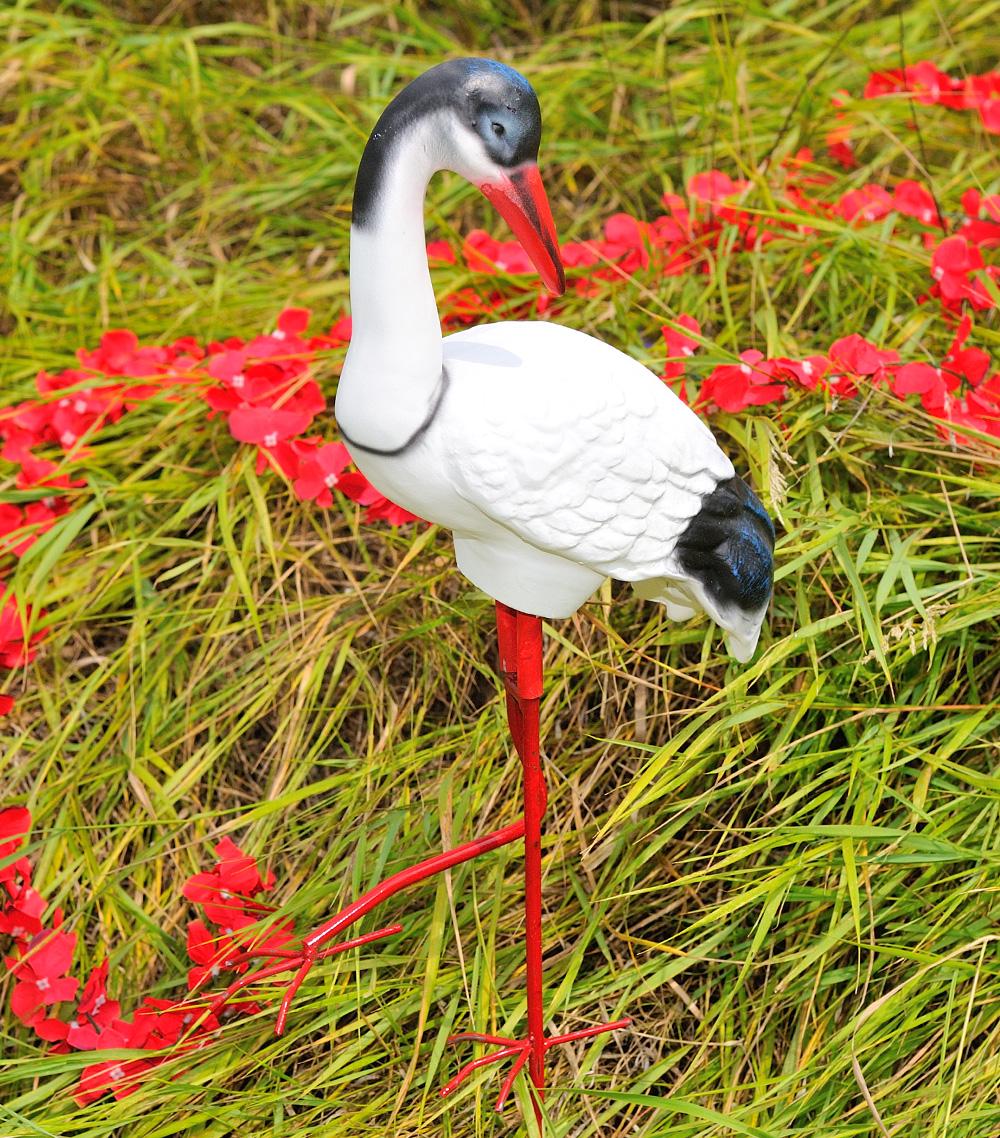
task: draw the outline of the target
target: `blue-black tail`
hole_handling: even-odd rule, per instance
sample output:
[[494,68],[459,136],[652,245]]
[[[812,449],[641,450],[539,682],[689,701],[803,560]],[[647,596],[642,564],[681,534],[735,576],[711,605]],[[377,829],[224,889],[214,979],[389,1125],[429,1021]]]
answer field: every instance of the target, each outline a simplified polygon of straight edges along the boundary
[[775,531],[771,520],[756,495],[739,477],[735,476],[718,485],[705,499],[701,510],[691,521],[677,543],[676,554],[683,569],[701,583],[709,597],[722,609],[737,607],[748,614],[758,612],[766,605],[772,590]]

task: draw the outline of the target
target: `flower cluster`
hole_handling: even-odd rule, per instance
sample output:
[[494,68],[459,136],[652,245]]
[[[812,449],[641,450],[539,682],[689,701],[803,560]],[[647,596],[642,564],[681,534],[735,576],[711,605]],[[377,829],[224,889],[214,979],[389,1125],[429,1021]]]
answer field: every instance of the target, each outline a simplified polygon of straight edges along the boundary
[[[123,414],[155,396],[177,399],[179,389],[187,388],[207,403],[211,414],[223,414],[234,439],[259,448],[259,470],[270,464],[283,472],[294,487],[301,479],[304,490],[319,473],[326,491],[335,488],[365,506],[367,520],[385,519],[399,525],[413,516],[387,502],[357,471],[347,471],[351,460],[342,449],[336,452],[343,460],[334,475],[329,450],[317,457],[329,440],[305,435],[316,417],[327,404],[312,374],[319,353],[343,348],[350,338],[350,320],[341,319],[324,335],[305,337],[310,312],[300,308],[281,311],[273,332],[245,341],[236,336],[202,346],[189,336],[167,345],[141,345],[132,331],[120,330],[104,333],[97,351],[79,350],[79,366],[52,375],[41,371],[36,382],[39,398],[24,401],[0,413],[0,457],[15,465],[17,489],[37,489],[39,498],[24,508],[0,505],[0,552],[21,556],[70,506],[68,492],[86,487],[86,479],[72,477],[68,469],[79,466],[104,426],[117,422]],[[315,491],[301,495],[326,507],[333,504],[332,494]],[[38,454],[38,450],[62,448],[62,463]]]
[[976,111],[986,131],[1000,135],[1000,70],[956,78],[941,70],[931,61],[922,61],[902,68],[872,73],[864,89],[864,97],[870,99],[900,94],[924,105],[938,105],[953,109]]
[[258,474],[269,466],[283,474],[298,498],[326,507],[332,506],[334,489],[365,508],[365,521],[385,520],[396,526],[414,520],[414,516],[379,493],[358,470],[349,469],[353,462],[342,443],[307,434],[316,416],[326,409],[326,401],[311,374],[318,352],[344,348],[351,338],[351,319],[343,317],[324,335],[305,338],[311,313],[305,308],[291,308],[280,312],[273,332],[244,343],[236,337],[211,346],[206,371],[217,384],[208,388],[205,398],[212,410],[225,414],[233,438],[258,447]]
[[0,935],[14,945],[3,961],[13,981],[10,996],[10,1011],[54,1052],[124,1049],[137,1052],[136,1058],[99,1061],[84,1068],[72,1096],[83,1106],[109,1093],[120,1100],[135,1092],[145,1074],[171,1057],[204,1047],[220,1027],[220,1017],[251,1014],[259,1010],[254,1002],[233,1001],[218,1016],[196,991],[225,972],[237,974],[249,966],[234,959],[238,954],[281,948],[294,935],[290,922],[266,922],[273,909],[258,899],[274,886],[273,874],[262,876],[256,862],[226,837],[216,847],[217,862],[210,871],[193,875],[181,889],[187,898],[202,905],[206,919],[190,921],[186,943],[193,966],[188,975],[188,991],[182,999],[144,998],[130,1014],[123,1014],[121,1004],[108,993],[109,959],[94,967],[81,989],[79,980],[70,975],[78,936],[64,929],[62,911],[55,909],[48,921],[42,921],[48,904],[32,884],[32,866],[28,856],[13,857],[26,842],[31,826],[30,812],[22,806],[0,810],[0,861],[10,862],[0,867]]
[[189,923],[187,941],[189,955],[194,964],[188,975],[189,989],[195,991],[218,979],[222,971],[245,972],[248,964],[235,958],[246,952],[265,953],[281,948],[292,939],[295,929],[288,923],[271,923],[260,932],[255,926],[274,912],[273,908],[257,900],[258,895],[270,891],[274,885],[273,873],[262,877],[255,859],[245,854],[228,838],[223,838],[215,848],[217,863],[210,872],[194,874],[185,884],[182,891],[188,899],[202,906],[206,918]]
[[[872,182],[830,197],[823,193],[834,181],[830,174],[816,168],[812,151],[805,147],[779,165],[779,176],[769,190],[789,204],[778,212],[766,212],[748,203],[755,188],[748,179],[735,179],[716,169],[691,176],[684,196],[668,192],[661,197],[665,212],[647,221],[619,212],[605,222],[603,239],[564,244],[562,256],[570,286],[581,296],[595,295],[603,283],[625,280],[637,274],[673,276],[688,272],[710,273],[719,248],[735,248],[750,251],[778,240],[803,240],[818,233],[810,218],[842,220],[856,227],[879,223],[891,215],[905,224],[918,223],[918,239],[931,254],[929,296],[938,298],[947,315],[959,314],[964,304],[980,311],[996,307],[1000,280],[1000,265],[987,265],[982,251],[1000,247],[1000,195],[983,195],[971,188],[962,197],[962,216],[955,222],[945,214],[929,186],[910,178],[887,187]],[[444,322],[446,329],[497,315],[518,316],[544,312],[556,303],[546,294],[539,294],[530,262],[516,241],[499,241],[483,231],[473,231],[464,242],[462,252],[467,267],[478,274],[524,276],[531,302],[518,305],[498,290],[485,292],[467,288],[444,299]],[[454,252],[442,242],[434,243],[437,259],[455,261]]]
[[663,378],[698,410],[739,413],[750,407],[783,402],[792,386],[848,399],[857,396],[862,386],[883,386],[900,397],[917,394],[925,411],[938,421],[940,435],[958,443],[967,441],[961,430],[970,428],[1000,440],[1000,370],[987,378],[991,358],[983,349],[964,346],[972,329],[971,317],[965,315],[948,350],[938,366],[921,360],[902,364],[896,351],[880,349],[856,333],[835,340],[826,352],[797,359],[786,357],[766,358],[756,349],[742,352],[738,363],[718,365],[705,377],[692,401],[687,384],[686,365],[697,345],[700,328],[693,318],[683,314],[676,324],[695,334],[691,337],[674,326],[663,327],[668,359]]
[[[413,515],[388,500],[357,470],[342,443],[306,433],[327,404],[311,373],[321,352],[341,351],[350,338],[350,319],[342,318],[326,334],[305,337],[310,311],[300,308],[281,311],[273,332],[245,341],[237,337],[201,345],[190,336],[162,345],[142,345],[131,330],[105,332],[97,349],[77,352],[78,366],[52,374],[42,370],[36,378],[37,396],[0,411],[0,458],[14,467],[16,488],[30,498],[24,506],[0,502],[0,557],[19,558],[72,507],[74,495],[86,494],[86,459],[103,429],[150,399],[203,399],[210,416],[223,415],[234,439],[258,448],[258,472],[269,466],[282,472],[299,498],[332,507],[334,489],[363,507],[367,521],[385,520],[396,526],[412,520]],[[41,632],[27,636],[22,611],[0,583],[0,667],[13,668],[32,660]],[[12,697],[0,694],[0,715],[10,711]]]

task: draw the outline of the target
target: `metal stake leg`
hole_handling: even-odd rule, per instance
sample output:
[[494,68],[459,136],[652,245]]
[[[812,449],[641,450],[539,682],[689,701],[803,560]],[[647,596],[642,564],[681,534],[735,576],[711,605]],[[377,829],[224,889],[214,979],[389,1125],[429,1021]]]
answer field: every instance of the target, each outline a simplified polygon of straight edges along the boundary
[[540,618],[510,609],[497,602],[497,620],[502,672],[507,691],[508,714],[513,738],[522,761],[524,787],[525,897],[525,923],[528,1041],[529,1045],[528,1072],[536,1092],[534,1110],[540,1132],[542,1123],[540,1103],[544,1096],[545,1077],[544,1066],[545,1049],[542,970],[541,829],[547,802],[547,791],[541,767],[539,735],[539,707],[542,690],[542,631]]

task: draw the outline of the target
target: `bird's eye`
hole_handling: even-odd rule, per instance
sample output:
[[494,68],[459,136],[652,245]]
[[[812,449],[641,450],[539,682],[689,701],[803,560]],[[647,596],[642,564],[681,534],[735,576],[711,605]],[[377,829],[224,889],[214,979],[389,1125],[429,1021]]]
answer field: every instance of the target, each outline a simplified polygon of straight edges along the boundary
[[505,137],[505,128],[501,122],[492,122],[492,129],[494,134],[497,138],[501,138]]

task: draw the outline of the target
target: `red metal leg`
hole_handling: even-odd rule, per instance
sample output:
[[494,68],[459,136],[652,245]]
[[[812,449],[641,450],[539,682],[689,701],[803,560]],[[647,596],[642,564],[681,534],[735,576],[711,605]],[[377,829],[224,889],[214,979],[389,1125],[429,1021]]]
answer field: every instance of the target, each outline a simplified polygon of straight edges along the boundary
[[529,1077],[536,1091],[534,1106],[537,1124],[541,1128],[541,1103],[545,1086],[544,1063],[545,1052],[542,971],[541,826],[547,803],[547,794],[540,758],[539,708],[542,691],[542,635],[540,618],[516,613],[516,672],[508,684],[508,690],[519,710],[524,788],[525,858],[525,923],[528,1039],[530,1051],[528,1062]]
[[541,619],[496,603],[501,670],[506,690],[508,717],[512,737],[522,761],[524,788],[526,984],[528,1039],[519,1040],[470,1032],[452,1036],[449,1042],[476,1041],[496,1045],[499,1050],[466,1064],[440,1092],[447,1097],[470,1075],[484,1066],[511,1058],[516,1059],[502,1086],[495,1108],[501,1110],[511,1091],[516,1076],[526,1064],[534,1090],[533,1107],[539,1133],[543,1132],[541,1104],[545,1088],[544,1053],[552,1046],[594,1036],[628,1026],[628,1018],[549,1038],[545,1038],[542,973],[541,888],[541,826],[547,803],[547,792],[540,760],[539,706],[543,688]]

